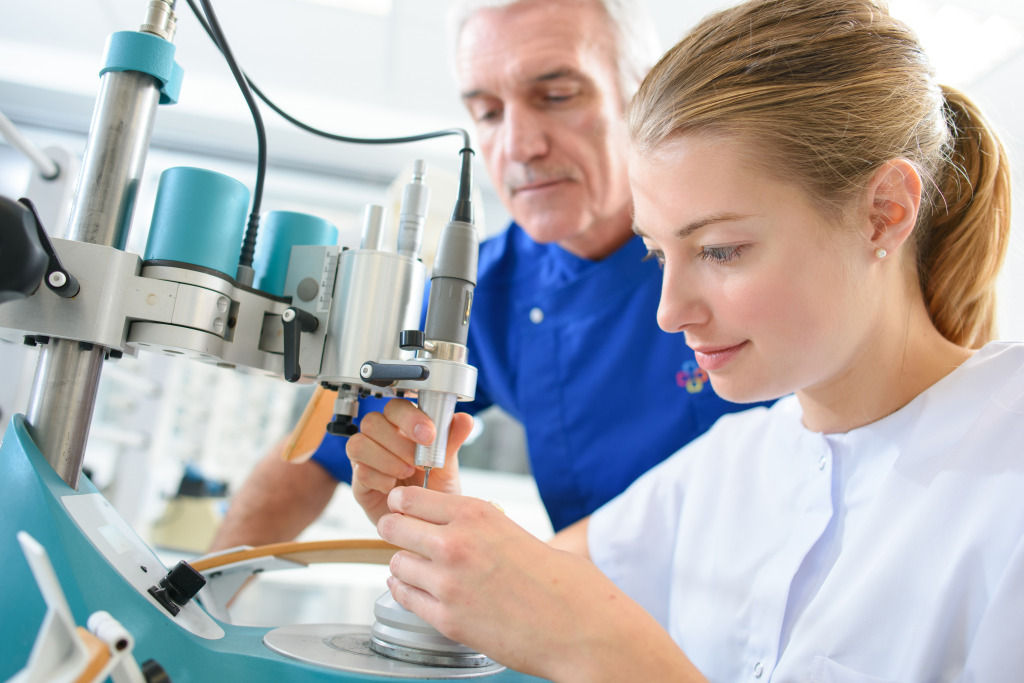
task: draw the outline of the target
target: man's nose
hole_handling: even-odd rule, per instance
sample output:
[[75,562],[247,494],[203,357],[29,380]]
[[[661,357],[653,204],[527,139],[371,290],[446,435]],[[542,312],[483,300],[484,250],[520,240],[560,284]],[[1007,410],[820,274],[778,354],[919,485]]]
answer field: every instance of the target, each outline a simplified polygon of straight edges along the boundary
[[548,150],[547,132],[544,125],[544,117],[526,107],[507,107],[505,114],[505,129],[504,133],[506,150],[509,160],[518,163],[526,163],[545,155]]

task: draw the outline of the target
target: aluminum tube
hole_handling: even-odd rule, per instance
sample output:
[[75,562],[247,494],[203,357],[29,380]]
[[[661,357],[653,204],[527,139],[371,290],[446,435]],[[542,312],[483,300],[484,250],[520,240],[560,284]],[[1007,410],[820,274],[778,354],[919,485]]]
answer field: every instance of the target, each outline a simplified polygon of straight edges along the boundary
[[[102,78],[67,232],[68,239],[124,249],[159,100],[156,78],[140,72],[106,72]],[[30,432],[46,459],[68,485],[77,489],[91,420],[95,405],[104,350],[99,347],[82,350],[76,341],[52,340],[41,352],[26,415]]]
[[142,72],[127,71],[104,73],[93,115],[88,144],[84,155],[77,193],[70,216],[67,235],[70,239],[124,249],[135,206],[137,192],[145,161],[159,100],[159,92],[155,78]]
[[450,426],[453,417],[457,396],[452,393],[427,390],[420,390],[417,399],[418,407],[431,418],[435,426],[436,436],[433,442],[426,446],[417,444],[415,448],[414,465],[422,467],[444,467]]
[[41,349],[26,415],[28,430],[41,452],[60,477],[72,488],[77,489],[84,458],[86,441],[93,412],[104,352],[102,346],[83,351],[75,341],[53,339]]
[[397,244],[397,253],[415,259],[420,257],[423,233],[425,228],[430,192],[429,188],[423,183],[427,166],[423,160],[415,160],[412,179],[405,187],[400,208],[399,226]]
[[384,209],[381,205],[369,204],[365,207],[360,247],[361,249],[377,251],[381,250],[383,243],[384,221]]

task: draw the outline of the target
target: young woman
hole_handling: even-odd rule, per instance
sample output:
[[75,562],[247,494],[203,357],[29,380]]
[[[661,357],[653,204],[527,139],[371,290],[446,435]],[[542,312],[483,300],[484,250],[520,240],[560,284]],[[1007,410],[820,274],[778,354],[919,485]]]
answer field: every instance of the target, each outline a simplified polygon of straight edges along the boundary
[[[994,279],[1006,248],[1009,226],[1009,170],[1002,148],[975,107],[961,93],[937,85],[915,35],[872,0],[756,0],[707,18],[663,58],[643,83],[629,112],[636,229],[665,270],[658,323],[692,348],[719,395],[735,402],[785,397],[774,405],[722,418],[712,430],[637,481],[629,490],[546,545],[531,538],[486,503],[415,488],[394,488],[386,473],[412,461],[411,435],[430,423],[409,403],[395,402],[365,429],[354,463],[392,510],[378,521],[381,536],[407,549],[394,557],[390,587],[396,599],[448,634],[515,668],[557,681],[991,681],[1017,678],[1024,666],[1024,402],[1024,345],[993,342]],[[447,467],[430,481],[450,492],[457,491],[457,470]],[[466,434],[466,419],[453,424],[453,443]]]

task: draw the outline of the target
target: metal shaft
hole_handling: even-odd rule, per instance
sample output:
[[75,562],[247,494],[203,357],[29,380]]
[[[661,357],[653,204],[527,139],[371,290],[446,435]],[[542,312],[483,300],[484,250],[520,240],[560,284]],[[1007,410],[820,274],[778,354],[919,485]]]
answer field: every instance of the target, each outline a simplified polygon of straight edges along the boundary
[[457,398],[453,393],[429,390],[422,390],[418,392],[417,401],[418,407],[431,418],[435,426],[436,434],[434,441],[426,446],[417,444],[415,448],[414,465],[427,468],[441,467],[445,465],[448,436]]
[[69,239],[124,249],[135,206],[137,192],[147,153],[159,97],[156,80],[148,74],[127,71],[104,73],[94,112],[76,195],[72,208],[67,235]]
[[83,352],[75,341],[55,339],[41,349],[26,416],[29,431],[40,450],[59,476],[71,487],[77,490],[84,457],[85,444],[87,440],[103,359],[104,349],[97,347]]
[[[122,249],[126,243],[159,98],[158,84],[152,76],[138,72],[108,72],[102,77],[67,233],[67,238]],[[95,403],[104,348],[82,348],[74,341],[54,340],[42,348],[26,416],[30,431],[45,458],[68,485],[77,488],[84,459],[86,443]]]

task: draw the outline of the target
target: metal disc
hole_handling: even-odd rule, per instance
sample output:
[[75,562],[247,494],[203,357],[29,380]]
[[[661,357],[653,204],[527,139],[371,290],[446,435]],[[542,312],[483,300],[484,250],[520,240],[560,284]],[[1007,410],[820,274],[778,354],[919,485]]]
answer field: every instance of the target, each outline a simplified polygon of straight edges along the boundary
[[264,638],[264,643],[268,648],[285,656],[310,664],[336,670],[401,679],[456,679],[485,677],[505,670],[504,666],[495,663],[485,666],[467,668],[463,667],[432,666],[404,661],[380,655],[370,649],[370,627],[364,625],[312,624],[279,627],[268,632]]
[[383,656],[412,663],[436,666],[458,668],[477,668],[487,666],[495,663],[489,658],[476,652],[465,654],[447,653],[424,650],[387,642],[377,637],[371,630],[369,646],[371,650]]

